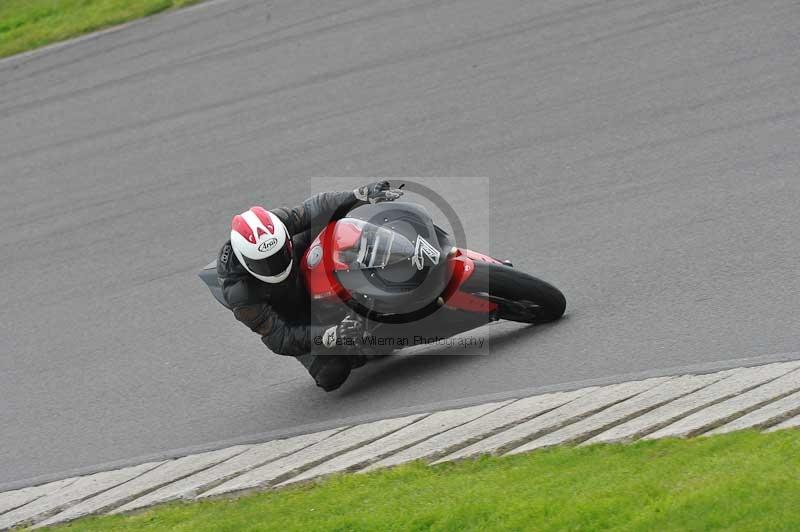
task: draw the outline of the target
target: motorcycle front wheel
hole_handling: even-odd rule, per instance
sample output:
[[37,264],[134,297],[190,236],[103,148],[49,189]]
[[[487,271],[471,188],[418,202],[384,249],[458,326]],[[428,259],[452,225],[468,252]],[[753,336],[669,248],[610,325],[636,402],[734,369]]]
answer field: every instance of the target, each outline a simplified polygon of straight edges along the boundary
[[563,315],[566,307],[565,297],[557,288],[542,280],[508,266],[479,261],[474,261],[474,272],[461,287],[461,290],[496,303],[498,308],[496,316],[501,319],[525,323],[540,324],[557,320]]

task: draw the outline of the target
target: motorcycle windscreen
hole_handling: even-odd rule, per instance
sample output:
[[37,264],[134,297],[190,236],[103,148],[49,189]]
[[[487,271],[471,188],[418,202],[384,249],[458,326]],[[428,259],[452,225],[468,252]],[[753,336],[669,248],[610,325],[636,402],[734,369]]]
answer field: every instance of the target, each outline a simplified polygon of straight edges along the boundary
[[381,227],[355,218],[345,218],[338,221],[335,228],[333,239],[333,258],[338,269],[356,270],[381,268],[404,261],[411,260],[414,255],[415,247],[407,238],[388,227]]

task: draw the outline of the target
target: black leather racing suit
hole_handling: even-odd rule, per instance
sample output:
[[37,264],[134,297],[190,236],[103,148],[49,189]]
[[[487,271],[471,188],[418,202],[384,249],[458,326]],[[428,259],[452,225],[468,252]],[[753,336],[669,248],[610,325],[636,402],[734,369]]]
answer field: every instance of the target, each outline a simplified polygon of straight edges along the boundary
[[313,339],[321,336],[332,323],[320,324],[313,323],[310,306],[310,297],[298,267],[301,259],[315,237],[329,221],[343,217],[350,209],[362,204],[352,192],[329,192],[315,195],[293,208],[280,208],[270,209],[286,226],[292,238],[293,248],[293,260],[292,273],[281,283],[271,284],[260,281],[248,273],[235,256],[228,240],[220,251],[217,262],[217,272],[224,297],[236,318],[262,337],[263,343],[276,354],[296,357],[308,370],[318,385],[328,391],[338,388],[361,359],[344,353],[325,355],[312,355]]

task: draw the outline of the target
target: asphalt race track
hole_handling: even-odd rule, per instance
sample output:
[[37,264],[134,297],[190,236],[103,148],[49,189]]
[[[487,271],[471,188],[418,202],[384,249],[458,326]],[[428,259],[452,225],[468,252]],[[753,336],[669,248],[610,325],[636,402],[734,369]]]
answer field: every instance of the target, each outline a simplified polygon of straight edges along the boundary
[[[121,29],[0,62],[0,243],[2,247],[0,329],[0,487],[126,462],[327,425],[344,418],[376,418],[389,411],[415,411],[528,389],[670,371],[677,367],[722,367],[748,360],[800,358],[800,172],[800,7],[794,2],[612,0],[488,1],[388,1],[226,0],[148,19]],[[436,348],[360,368],[341,391],[327,394],[316,388],[298,363],[272,354],[212,298],[195,275],[224,242],[231,215],[259,202],[268,205],[299,203],[315,186],[309,176],[417,176],[447,196],[471,230],[486,233],[476,249],[494,253],[564,289],[569,315],[556,325],[530,328],[503,323],[487,327],[491,352],[480,357]],[[488,176],[485,188],[425,176]],[[474,219],[481,206],[489,222]]]

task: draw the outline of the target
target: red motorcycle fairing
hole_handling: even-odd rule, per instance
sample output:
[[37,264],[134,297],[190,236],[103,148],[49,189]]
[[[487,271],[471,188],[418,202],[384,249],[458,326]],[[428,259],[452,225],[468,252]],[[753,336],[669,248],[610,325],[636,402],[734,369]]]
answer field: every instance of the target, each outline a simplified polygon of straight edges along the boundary
[[[337,242],[332,242],[326,239],[335,228],[337,222],[331,222],[313,241],[301,260],[301,270],[306,280],[307,288],[313,300],[338,298],[346,303],[352,296],[337,280],[334,271],[347,267],[337,257],[337,249],[347,249],[356,243],[361,233],[355,226],[351,230],[339,227],[336,231]],[[442,297],[446,306],[450,308],[480,313],[489,313],[497,309],[497,305],[483,298],[461,291],[460,288],[466,280],[470,278],[474,270],[474,260],[500,264],[501,262],[487,255],[467,249],[454,248],[447,258],[450,279]],[[326,267],[325,254],[325,244],[334,247],[331,267]],[[339,242],[343,237],[346,241]]]
[[300,263],[301,269],[306,281],[307,288],[313,300],[327,299],[337,297],[343,301],[349,300],[351,296],[337,280],[333,271],[325,267],[324,257],[326,253],[323,246],[329,233],[334,230],[337,222],[331,222],[319,234],[314,240],[304,255]]
[[450,270],[450,281],[442,297],[446,306],[455,309],[484,313],[489,313],[497,310],[497,304],[488,300],[460,290],[464,282],[471,277],[474,271],[474,261],[481,261],[503,265],[501,262],[487,255],[466,249],[454,248],[454,252],[448,258],[448,266]]

